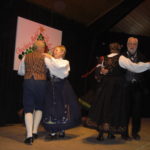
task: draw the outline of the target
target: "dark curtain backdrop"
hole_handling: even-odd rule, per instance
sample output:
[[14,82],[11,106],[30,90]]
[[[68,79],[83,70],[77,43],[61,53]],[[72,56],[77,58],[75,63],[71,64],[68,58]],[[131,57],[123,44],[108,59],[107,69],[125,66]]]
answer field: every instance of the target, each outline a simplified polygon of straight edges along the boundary
[[17,75],[17,71],[13,71],[13,66],[15,46],[16,31],[17,15],[31,20],[63,31],[62,44],[66,46],[67,50],[67,54],[66,58],[70,61],[71,67],[71,71],[69,79],[75,91],[78,96],[82,95],[84,88],[84,80],[81,79],[81,75],[86,69],[87,60],[89,50],[86,28],[82,25],[76,22],[67,19],[51,11],[24,1],[18,0],[6,0],[3,5],[3,10],[2,8],[0,13],[1,19],[1,23],[0,28],[1,26],[0,43],[0,125],[4,125],[10,123],[14,123],[18,121],[18,117],[17,112],[22,106],[22,84],[23,78]]

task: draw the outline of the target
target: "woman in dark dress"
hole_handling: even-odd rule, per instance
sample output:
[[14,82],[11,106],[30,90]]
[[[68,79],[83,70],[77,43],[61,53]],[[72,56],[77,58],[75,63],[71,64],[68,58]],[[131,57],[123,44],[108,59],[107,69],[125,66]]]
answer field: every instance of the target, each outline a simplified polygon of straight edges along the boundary
[[105,65],[99,69],[100,73],[103,74],[103,79],[102,79],[99,87],[97,90],[96,96],[97,96],[93,105],[90,111],[89,116],[92,121],[96,122],[98,131],[99,131],[99,134],[97,138],[99,140],[104,140],[103,133],[108,133],[108,138],[115,138],[113,134],[116,133],[124,133],[126,129],[127,125],[127,107],[126,100],[125,96],[126,96],[125,92],[124,81],[124,69],[119,66],[119,62],[118,60],[120,56],[118,53],[119,48],[113,43],[114,48],[111,48],[111,52],[113,52],[113,53],[105,57],[104,60],[103,65]]
[[97,96],[95,100],[94,104],[93,104],[89,114],[90,119],[97,123],[98,127],[99,134],[98,138],[99,140],[103,140],[103,133],[107,132],[108,134],[108,138],[114,138],[113,134],[116,133],[121,133],[125,132],[127,125],[127,107],[126,100],[125,87],[122,85],[125,85],[124,81],[124,75],[123,77],[124,70],[119,66],[118,62],[119,54],[115,56],[110,58],[105,58],[105,60],[104,64],[108,70],[108,72],[105,76],[101,82],[96,94]]
[[46,57],[45,60],[46,65],[49,71],[49,77],[47,91],[46,96],[43,113],[43,123],[44,127],[49,133],[49,137],[52,138],[59,136],[60,137],[64,137],[65,135],[65,130],[76,126],[80,124],[80,111],[79,106],[77,101],[77,97],[74,92],[68,80],[67,81],[67,77],[69,74],[70,68],[68,60],[63,59],[65,55],[66,51],[65,47],[63,46],[58,46],[54,49],[53,54],[53,56],[48,54],[45,54]]
[[104,60],[102,66],[98,67],[96,72],[98,72],[97,75],[101,77],[102,75],[101,81],[98,88],[96,92],[96,97],[90,110],[89,115],[90,120],[96,123],[97,131],[98,129],[99,134],[97,138],[98,140],[102,140],[104,139],[103,135],[104,133],[108,133],[108,138],[112,139],[115,138],[114,133],[118,133],[122,134],[126,131],[127,125],[127,109],[125,87],[122,85],[126,85],[124,83],[124,69],[119,66],[119,61],[118,61],[120,56],[119,53],[120,45],[117,43],[113,43],[111,44],[110,45],[110,50],[111,54],[107,56],[104,57]]
[[104,59],[103,65],[99,69],[99,73],[103,75],[103,77],[100,84],[99,83],[99,88],[97,89],[96,96],[95,100],[91,108],[89,113],[89,117],[92,121],[96,123],[99,134],[97,138],[98,140],[102,140],[104,139],[103,135],[104,133],[108,133],[108,138],[112,139],[115,138],[114,134],[117,133],[117,134],[121,134],[123,139],[126,132],[128,123],[127,119],[128,113],[128,107],[126,89],[125,76],[124,76],[126,69],[137,73],[145,71],[150,68],[150,64],[148,63],[134,63],[132,62],[127,58],[121,55],[119,55],[119,51],[120,47],[117,43],[114,43],[110,44],[110,50],[111,54],[107,55]]

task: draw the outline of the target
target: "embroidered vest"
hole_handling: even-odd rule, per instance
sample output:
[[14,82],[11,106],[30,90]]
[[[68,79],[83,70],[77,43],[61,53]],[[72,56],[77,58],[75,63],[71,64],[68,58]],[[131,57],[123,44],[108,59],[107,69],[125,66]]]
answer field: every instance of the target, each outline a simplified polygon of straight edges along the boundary
[[34,51],[34,52],[27,54],[25,58],[25,74],[24,79],[29,79],[33,77],[36,80],[46,80],[46,67],[44,61],[44,56],[39,52]]

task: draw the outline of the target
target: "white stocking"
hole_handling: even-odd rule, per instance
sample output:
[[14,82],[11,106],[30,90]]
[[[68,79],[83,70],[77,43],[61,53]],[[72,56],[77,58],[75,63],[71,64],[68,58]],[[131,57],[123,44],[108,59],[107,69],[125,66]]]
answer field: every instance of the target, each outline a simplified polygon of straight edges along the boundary
[[33,114],[31,113],[25,113],[25,122],[27,134],[27,138],[30,137],[32,137],[32,133],[33,121]]
[[33,126],[33,131],[32,132],[36,134],[37,134],[37,132],[40,122],[42,118],[42,111],[38,110],[37,109],[34,113],[34,117]]

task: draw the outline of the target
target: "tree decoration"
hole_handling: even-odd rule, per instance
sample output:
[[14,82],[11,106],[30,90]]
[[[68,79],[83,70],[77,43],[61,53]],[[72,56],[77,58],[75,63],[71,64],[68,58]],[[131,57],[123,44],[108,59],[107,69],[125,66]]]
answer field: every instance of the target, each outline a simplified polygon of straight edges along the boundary
[[36,40],[41,40],[45,41],[46,48],[46,52],[50,51],[49,50],[48,47],[52,46],[51,45],[48,41],[49,41],[49,37],[46,35],[44,35],[44,33],[45,29],[43,27],[39,27],[41,28],[38,28],[37,32],[34,34],[35,35],[31,37],[31,42],[29,42],[29,43],[24,45],[23,48],[17,48],[17,51],[16,51],[18,55],[18,58],[21,60],[24,56],[25,55],[31,53],[35,50],[34,43]]

